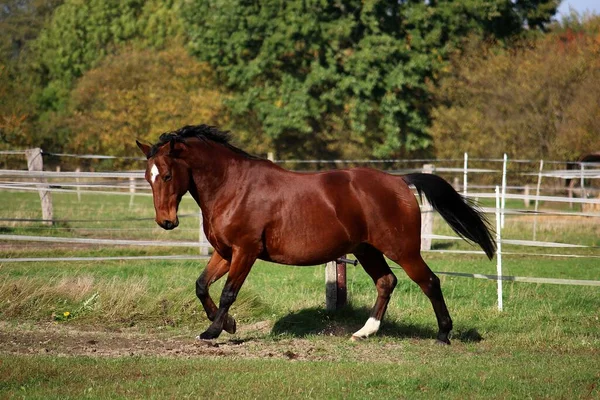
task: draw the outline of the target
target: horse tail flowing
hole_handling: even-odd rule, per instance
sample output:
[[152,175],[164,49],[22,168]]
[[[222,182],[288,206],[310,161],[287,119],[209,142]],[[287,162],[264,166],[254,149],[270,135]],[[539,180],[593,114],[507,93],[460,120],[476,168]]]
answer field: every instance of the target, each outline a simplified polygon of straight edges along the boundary
[[490,260],[492,259],[496,249],[496,244],[493,238],[489,222],[482,212],[477,208],[472,200],[465,198],[455,191],[453,187],[441,177],[431,174],[427,174],[415,173],[402,176],[403,180],[408,184],[415,186],[420,196],[424,194],[431,205],[444,219],[457,234],[468,242],[477,243],[483,250]]

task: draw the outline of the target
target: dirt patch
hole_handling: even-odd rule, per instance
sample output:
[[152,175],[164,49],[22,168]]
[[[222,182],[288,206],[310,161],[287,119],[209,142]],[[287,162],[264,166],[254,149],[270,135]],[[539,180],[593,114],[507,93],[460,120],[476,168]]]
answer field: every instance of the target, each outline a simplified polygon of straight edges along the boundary
[[[49,323],[30,326],[15,326],[0,322],[0,354],[43,354],[61,356],[119,357],[128,356],[195,357],[270,358],[293,360],[338,360],[341,356],[332,348],[327,350],[320,344],[320,340],[312,340],[301,338],[284,338],[280,339],[266,338],[260,333],[270,329],[270,323],[265,321],[250,325],[234,336],[224,334],[222,338],[210,341],[197,340],[191,335],[179,335],[125,331],[96,330],[80,329],[62,324]],[[336,341],[347,341],[341,338],[332,338]]]

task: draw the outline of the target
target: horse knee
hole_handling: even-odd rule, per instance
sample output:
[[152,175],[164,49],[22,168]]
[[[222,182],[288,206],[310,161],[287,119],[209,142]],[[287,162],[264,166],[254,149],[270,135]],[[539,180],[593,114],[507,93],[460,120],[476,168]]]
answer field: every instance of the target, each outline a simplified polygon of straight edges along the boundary
[[208,285],[205,281],[202,276],[197,279],[196,284],[196,294],[199,299],[205,298],[208,294]]

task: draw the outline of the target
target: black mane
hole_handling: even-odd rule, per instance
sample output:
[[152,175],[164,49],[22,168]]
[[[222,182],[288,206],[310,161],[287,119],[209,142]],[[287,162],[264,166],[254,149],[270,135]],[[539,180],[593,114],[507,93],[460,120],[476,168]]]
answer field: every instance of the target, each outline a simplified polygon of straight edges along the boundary
[[239,154],[251,159],[262,159],[259,157],[253,156],[234,146],[230,143],[231,137],[229,131],[219,131],[216,127],[203,124],[200,125],[186,126],[174,131],[161,134],[157,143],[152,146],[149,157],[153,156],[158,152],[159,148],[173,140],[177,142],[185,143],[185,139],[190,138],[197,138],[201,140],[208,140],[219,144]]

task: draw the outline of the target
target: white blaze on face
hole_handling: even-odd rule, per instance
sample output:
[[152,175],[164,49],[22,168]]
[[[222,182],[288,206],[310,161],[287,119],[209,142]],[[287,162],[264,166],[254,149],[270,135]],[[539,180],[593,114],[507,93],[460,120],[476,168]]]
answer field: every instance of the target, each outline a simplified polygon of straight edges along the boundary
[[159,174],[159,171],[157,167],[153,163],[153,165],[150,172],[151,172],[151,182],[154,183],[156,179]]

